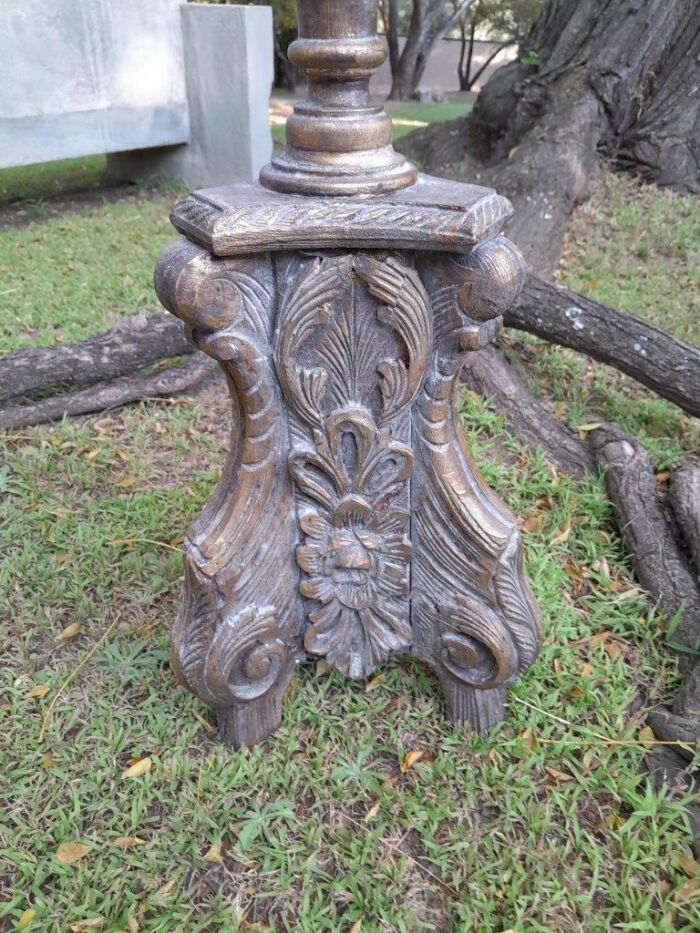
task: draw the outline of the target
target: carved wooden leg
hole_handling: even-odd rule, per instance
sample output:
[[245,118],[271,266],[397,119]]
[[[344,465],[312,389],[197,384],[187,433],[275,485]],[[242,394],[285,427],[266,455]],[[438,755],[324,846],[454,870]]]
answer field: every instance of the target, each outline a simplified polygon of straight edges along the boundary
[[464,353],[487,344],[500,324],[489,301],[492,293],[510,297],[502,282],[492,282],[494,268],[500,277],[512,266],[508,243],[497,237],[478,246],[466,259],[427,258],[420,264],[421,276],[433,299],[435,337],[432,359],[413,413],[413,444],[417,460],[412,487],[412,539],[413,543],[412,618],[415,652],[433,663],[443,684],[448,713],[455,721],[467,721],[476,731],[484,731],[503,718],[505,686],[535,660],[539,642],[538,610],[523,574],[520,538],[514,518],[482,481],[462,441],[454,416],[453,398]]
[[288,450],[286,416],[272,361],[271,341],[275,301],[273,268],[269,258],[216,260],[191,243],[174,244],[161,258],[157,272],[159,296],[167,308],[184,320],[196,345],[222,363],[243,435],[234,435],[228,461],[218,486],[185,540],[185,584],[182,607],[173,632],[173,664],[179,679],[197,695],[217,707],[221,736],[231,746],[256,744],[277,728],[280,720],[282,699],[298,656],[302,616],[294,554],[298,540],[292,492],[287,472]]

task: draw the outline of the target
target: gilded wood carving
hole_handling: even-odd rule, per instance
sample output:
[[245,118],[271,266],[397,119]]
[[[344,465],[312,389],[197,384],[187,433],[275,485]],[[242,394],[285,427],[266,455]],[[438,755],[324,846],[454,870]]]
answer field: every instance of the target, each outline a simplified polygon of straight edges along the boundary
[[181,318],[194,345],[218,361],[228,380],[234,414],[230,453],[221,480],[185,539],[185,580],[181,608],[173,632],[173,665],[180,682],[216,708],[221,735],[233,747],[259,742],[277,728],[295,663],[307,656],[321,658],[347,676],[362,680],[393,656],[410,652],[431,664],[441,681],[450,718],[484,731],[503,718],[505,687],[536,659],[539,642],[538,610],[523,574],[521,543],[515,520],[482,481],[461,439],[452,407],[464,356],[485,346],[499,332],[501,311],[517,297],[523,274],[521,257],[498,232],[511,210],[507,201],[488,189],[422,176],[390,146],[390,122],[369,97],[369,77],[383,55],[375,33],[377,0],[298,0],[300,35],[290,52],[309,74],[309,96],[295,106],[285,149],[261,174],[261,184],[233,185],[193,194],[174,208],[173,223],[187,236],[164,252],[156,269],[156,290],[165,307]]

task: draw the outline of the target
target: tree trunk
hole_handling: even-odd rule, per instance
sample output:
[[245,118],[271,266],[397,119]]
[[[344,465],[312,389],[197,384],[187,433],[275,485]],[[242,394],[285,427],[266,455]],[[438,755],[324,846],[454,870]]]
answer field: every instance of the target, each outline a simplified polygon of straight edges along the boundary
[[533,275],[528,275],[518,304],[504,313],[504,324],[532,333],[545,339],[571,348],[617,368],[678,405],[691,415],[700,416],[700,351],[653,325],[582,296],[565,288],[552,285]]
[[182,323],[160,310],[150,315],[139,314],[122,319],[112,329],[80,342],[64,346],[30,348],[9,353],[0,359],[0,401],[15,397],[27,396],[57,388],[72,388],[112,379],[145,367],[162,359],[191,353],[195,349],[186,339]]
[[399,144],[430,171],[466,174],[470,180],[492,185],[513,201],[515,212],[507,232],[523,250],[534,271],[548,275],[557,263],[566,222],[574,206],[588,196],[590,181],[600,150],[648,179],[684,191],[700,191],[700,19],[696,0],[546,0],[539,18],[521,49],[520,57],[497,71],[481,92],[472,113],[461,119],[409,134]]

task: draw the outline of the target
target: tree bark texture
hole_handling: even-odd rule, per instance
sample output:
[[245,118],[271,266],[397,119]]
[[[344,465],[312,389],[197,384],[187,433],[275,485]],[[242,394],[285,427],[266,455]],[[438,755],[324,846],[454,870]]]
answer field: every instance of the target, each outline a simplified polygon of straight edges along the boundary
[[[574,206],[588,196],[591,177],[600,151],[649,180],[686,192],[700,192],[700,95],[696,94],[700,75],[700,11],[696,0],[548,0],[521,51],[520,59],[499,69],[482,90],[470,116],[403,137],[399,145],[431,171],[470,176],[468,180],[491,184],[514,202],[515,214],[507,229],[536,273],[549,274],[557,263],[567,218]],[[533,64],[523,64],[526,52]]]
[[532,274],[527,277],[519,302],[504,313],[504,324],[532,333],[549,341],[566,346],[613,366],[679,406],[691,415],[700,416],[700,351],[657,327],[628,314],[616,310],[562,287],[557,287]]
[[182,365],[172,367],[155,374],[141,375],[109,382],[99,382],[87,388],[23,405],[10,405],[0,408],[0,428],[17,429],[61,419],[65,415],[73,416],[117,408],[136,401],[170,396],[195,389],[209,376],[217,374],[217,366],[202,353],[189,357]]
[[638,441],[622,433],[615,425],[607,424],[590,433],[590,443],[599,465],[604,472],[608,494],[614,506],[618,527],[632,559],[638,580],[669,619],[677,615],[678,621],[668,641],[694,652],[697,648],[700,637],[700,588],[690,569],[657,493],[656,481],[645,450]]
[[700,467],[685,463],[679,466],[671,475],[669,487],[669,500],[684,543],[693,561],[696,576],[700,581]]
[[462,380],[469,388],[490,400],[494,408],[503,414],[509,428],[522,444],[531,449],[541,449],[547,458],[559,471],[579,476],[594,468],[593,459],[585,445],[551,414],[546,405],[533,397],[529,390],[514,371],[494,348],[490,347],[467,355],[461,374]]
[[195,348],[187,341],[182,325],[163,312],[156,312],[148,315],[140,314],[122,319],[111,329],[83,341],[63,346],[30,348],[11,352],[0,359],[0,401],[16,397],[29,396],[36,393],[58,388],[74,388],[116,378],[156,362],[160,359],[192,353]]

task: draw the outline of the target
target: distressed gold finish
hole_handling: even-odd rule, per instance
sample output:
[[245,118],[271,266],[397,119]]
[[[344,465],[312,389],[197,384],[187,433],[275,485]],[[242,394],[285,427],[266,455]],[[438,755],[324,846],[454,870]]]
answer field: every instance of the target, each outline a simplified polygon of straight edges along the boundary
[[260,182],[274,191],[312,195],[352,195],[388,192],[410,186],[416,180],[416,169],[394,150],[391,140],[391,121],[382,106],[372,103],[369,92],[369,79],[386,57],[385,42],[376,35],[377,0],[298,0],[299,38],[290,45],[288,56],[308,77],[308,96],[296,105],[286,124],[286,145],[282,153],[260,172]]
[[[236,185],[196,192],[174,208],[173,223],[185,236],[162,254],[156,270],[156,285],[161,302],[183,321],[194,344],[219,361],[229,383],[236,427],[226,468],[217,488],[185,539],[185,586],[173,637],[173,664],[180,682],[217,708],[220,731],[227,745],[251,745],[276,729],[295,662],[308,656],[322,658],[350,678],[363,679],[395,655],[409,652],[428,661],[442,681],[448,716],[483,731],[503,719],[505,687],[535,660],[539,643],[539,613],[523,574],[520,536],[514,518],[481,480],[454,423],[453,401],[464,356],[489,344],[499,330],[502,310],[517,297],[524,276],[520,254],[499,232],[511,209],[507,201],[488,189],[420,176],[408,187],[391,191],[392,181],[413,182],[413,169],[387,156],[387,120],[364,102],[369,72],[378,60],[375,2],[299,1],[301,43],[296,53],[311,76],[312,91],[290,122],[287,155],[260,175],[264,184]],[[355,198],[323,197],[352,190]],[[294,161],[303,150],[306,166]]]

